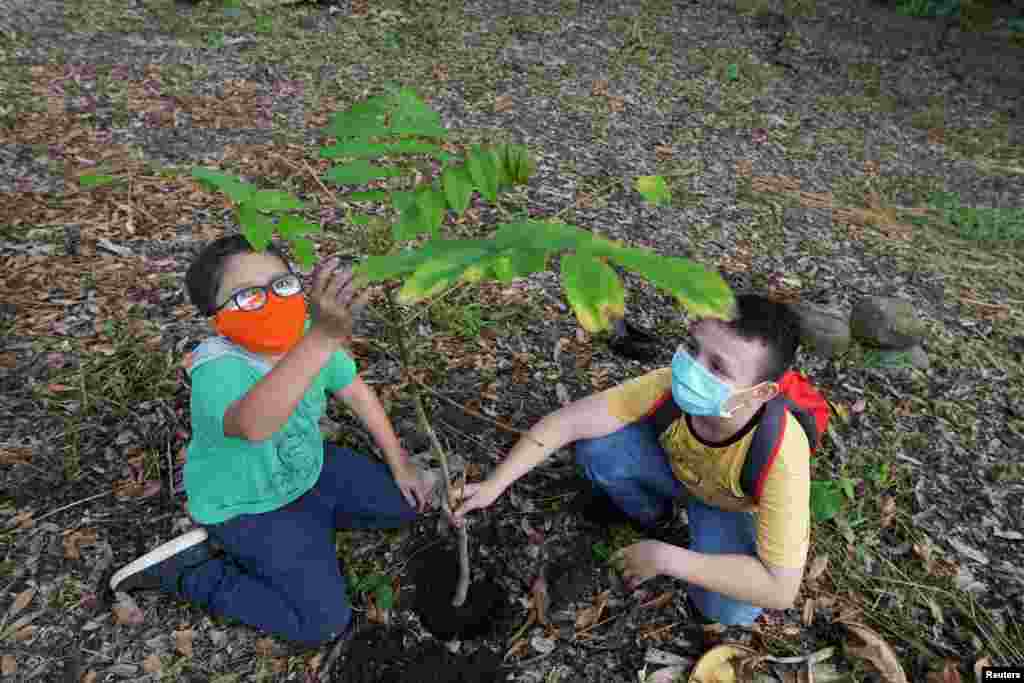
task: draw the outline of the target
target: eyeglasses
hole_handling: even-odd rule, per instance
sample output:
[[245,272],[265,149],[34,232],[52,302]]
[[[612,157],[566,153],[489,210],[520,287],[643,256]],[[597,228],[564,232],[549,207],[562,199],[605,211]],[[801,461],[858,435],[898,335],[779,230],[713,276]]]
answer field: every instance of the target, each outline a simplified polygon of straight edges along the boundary
[[255,311],[264,307],[268,300],[270,290],[278,297],[288,297],[296,295],[302,292],[302,283],[300,278],[292,273],[277,278],[266,286],[253,286],[244,288],[232,294],[228,300],[215,309],[215,313],[219,311],[230,304],[234,303],[236,308],[243,311]]

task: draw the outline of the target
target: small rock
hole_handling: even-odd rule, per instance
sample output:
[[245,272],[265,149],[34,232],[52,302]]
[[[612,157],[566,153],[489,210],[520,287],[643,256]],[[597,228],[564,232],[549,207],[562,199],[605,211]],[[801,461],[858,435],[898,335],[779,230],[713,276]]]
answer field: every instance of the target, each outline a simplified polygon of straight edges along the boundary
[[891,297],[867,297],[855,303],[850,318],[850,326],[852,335],[869,345],[890,350],[906,350],[917,345],[923,340],[926,333],[925,325],[917,315],[912,304],[908,300]]
[[835,357],[847,351],[851,343],[850,316],[836,309],[803,303],[794,306],[793,309],[800,321],[800,343],[816,354],[825,358]]

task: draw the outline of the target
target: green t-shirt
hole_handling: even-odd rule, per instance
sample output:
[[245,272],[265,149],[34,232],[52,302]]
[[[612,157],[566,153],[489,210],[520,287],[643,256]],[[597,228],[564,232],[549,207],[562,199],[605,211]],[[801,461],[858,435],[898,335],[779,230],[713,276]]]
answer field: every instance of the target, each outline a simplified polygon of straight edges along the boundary
[[191,373],[191,409],[192,437],[187,450],[184,479],[189,511],[195,522],[206,525],[220,523],[239,515],[267,512],[288,504],[312,488],[318,480],[323,464],[324,451],[319,422],[326,406],[326,395],[346,388],[357,376],[355,361],[342,351],[337,352],[316,376],[295,410],[282,427],[265,441],[253,442],[224,436],[224,415],[230,404],[244,396],[271,368],[259,359],[222,338],[214,338],[204,350],[203,345],[195,350],[196,360]]

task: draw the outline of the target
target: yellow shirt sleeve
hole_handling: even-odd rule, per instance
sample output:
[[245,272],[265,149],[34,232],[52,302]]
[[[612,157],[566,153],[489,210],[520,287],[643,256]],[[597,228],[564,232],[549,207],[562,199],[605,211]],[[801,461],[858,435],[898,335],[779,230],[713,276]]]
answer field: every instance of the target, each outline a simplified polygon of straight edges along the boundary
[[626,424],[636,422],[645,416],[654,406],[658,399],[662,397],[671,387],[671,368],[663,368],[638,377],[606,390],[601,394],[605,399],[609,414]]
[[806,435],[796,418],[790,414],[779,454],[769,470],[758,506],[757,548],[760,560],[779,567],[799,569],[804,567],[808,553],[810,537],[810,449]]

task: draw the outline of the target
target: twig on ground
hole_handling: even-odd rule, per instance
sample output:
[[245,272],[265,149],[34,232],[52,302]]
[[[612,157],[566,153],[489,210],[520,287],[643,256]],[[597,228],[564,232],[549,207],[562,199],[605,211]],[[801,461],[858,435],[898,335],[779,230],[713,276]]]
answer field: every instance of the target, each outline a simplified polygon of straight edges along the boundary
[[76,501],[51,511],[33,520],[36,523],[78,505],[86,503],[108,495],[112,495],[113,491],[108,491],[94,495],[90,497]]

